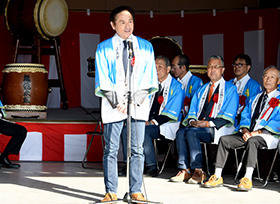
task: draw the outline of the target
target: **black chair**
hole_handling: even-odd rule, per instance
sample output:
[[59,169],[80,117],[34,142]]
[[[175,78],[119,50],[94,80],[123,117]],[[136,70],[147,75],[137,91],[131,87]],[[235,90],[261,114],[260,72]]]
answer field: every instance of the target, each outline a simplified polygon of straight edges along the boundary
[[[160,175],[163,171],[168,157],[171,151],[171,149],[174,143],[174,141],[161,137],[153,140],[154,144],[154,148],[155,152],[156,162],[157,168],[159,172],[158,174]],[[157,146],[157,142],[162,142],[167,144],[167,151],[164,155],[164,157],[163,162],[161,166],[159,164],[159,151]]]
[[[96,126],[94,131],[86,132],[87,135],[92,135],[90,142],[86,151],[84,157],[82,161],[82,167],[86,169],[93,169],[93,168],[85,166],[86,160],[86,158],[92,144],[93,140],[95,136],[100,136],[101,138],[102,144],[102,148],[104,152],[104,137],[102,128],[102,124],[100,120],[99,120],[97,125]],[[98,129],[99,127],[99,131]]]

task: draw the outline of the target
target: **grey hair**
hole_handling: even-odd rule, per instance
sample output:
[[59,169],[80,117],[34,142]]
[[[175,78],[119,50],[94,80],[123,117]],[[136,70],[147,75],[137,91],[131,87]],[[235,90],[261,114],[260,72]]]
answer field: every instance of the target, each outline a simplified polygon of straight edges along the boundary
[[268,67],[264,69],[263,74],[264,75],[267,70],[271,68],[273,68],[277,70],[278,70],[278,77],[280,80],[280,71],[276,66],[272,65],[268,66]]
[[207,64],[208,64],[210,60],[214,59],[218,59],[221,60],[222,67],[224,67],[224,60],[221,56],[217,55],[214,55],[210,56],[207,62]]
[[157,60],[158,59],[162,59],[164,62],[166,66],[166,68],[169,66],[171,66],[170,63],[169,59],[165,56],[163,55],[158,55],[158,57],[157,55],[155,59]]

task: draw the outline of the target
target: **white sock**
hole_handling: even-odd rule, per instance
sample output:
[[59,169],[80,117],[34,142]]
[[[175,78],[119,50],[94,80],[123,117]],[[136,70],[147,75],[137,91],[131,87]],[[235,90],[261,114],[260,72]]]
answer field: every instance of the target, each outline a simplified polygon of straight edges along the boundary
[[222,168],[216,168],[215,171],[214,175],[215,174],[217,178],[221,178],[222,172]]
[[254,169],[253,167],[246,167],[246,172],[244,176],[245,177],[246,177],[252,181],[252,177]]
[[187,173],[189,173],[190,175],[191,172],[189,168],[186,169]]

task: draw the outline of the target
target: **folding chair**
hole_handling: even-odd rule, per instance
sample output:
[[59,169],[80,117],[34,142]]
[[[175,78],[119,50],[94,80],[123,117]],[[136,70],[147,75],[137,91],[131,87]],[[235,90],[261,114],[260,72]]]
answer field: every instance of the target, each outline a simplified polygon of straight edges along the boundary
[[201,142],[200,143],[203,147],[204,148],[205,160],[207,173],[210,177],[211,173],[210,175],[209,162],[208,158],[207,145],[209,143]]
[[203,146],[205,159],[206,169],[208,176],[211,176],[209,164],[208,153],[207,148],[207,144],[210,145],[215,144],[213,143],[209,143],[201,142],[199,143]]
[[[104,137],[102,128],[102,124],[100,120],[99,120],[97,125],[96,126],[94,131],[86,132],[87,135],[92,135],[92,137],[89,144],[87,149],[84,155],[84,157],[82,161],[82,167],[86,169],[93,169],[93,168],[85,166],[86,160],[86,158],[92,144],[93,140],[95,136],[100,136],[101,138],[102,144],[102,148],[104,152]],[[98,129],[99,126],[99,131]]]
[[[275,150],[275,153],[269,170],[268,174],[265,179],[265,180],[262,179],[260,175],[258,160],[257,158],[257,161],[256,166],[257,174],[258,178],[256,179],[263,183],[263,185],[259,187],[265,187],[267,185],[268,181],[273,169],[274,165],[275,162],[278,154],[278,148],[275,149],[271,149],[271,150]],[[242,168],[244,158],[246,153],[246,150],[244,149],[241,160],[238,166],[237,172],[234,179],[234,182],[237,183],[237,178],[240,172],[241,166]],[[263,148],[260,150],[268,150],[267,148]]]
[[[174,142],[174,141],[166,139],[167,138],[156,138],[158,139],[154,139],[154,146],[156,161],[157,168],[159,171],[159,175],[161,174],[164,169],[166,162]],[[163,163],[160,168],[159,164],[159,153],[157,145],[157,141],[158,143],[159,141],[166,142],[168,147],[163,160]]]
[[[211,143],[200,142],[204,149],[205,159],[207,173],[210,177],[211,175],[209,166],[209,162],[207,148],[207,144],[209,145],[213,144]],[[235,149],[233,149],[234,151],[236,166],[237,167],[239,166],[238,157],[237,150],[245,148],[243,147],[245,146],[240,146],[242,147],[239,147]]]

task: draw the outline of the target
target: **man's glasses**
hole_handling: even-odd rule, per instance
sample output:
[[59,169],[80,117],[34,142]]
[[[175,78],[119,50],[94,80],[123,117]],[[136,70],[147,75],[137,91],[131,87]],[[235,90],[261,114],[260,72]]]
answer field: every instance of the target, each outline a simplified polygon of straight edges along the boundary
[[245,65],[247,64],[239,63],[235,63],[237,64],[232,64],[233,68],[235,65],[235,67],[239,67],[240,68],[244,66]]
[[220,68],[222,68],[222,66],[220,65],[211,65],[206,68],[208,69],[212,69],[216,70]]
[[181,66],[179,65],[172,65],[171,67],[172,69],[177,68],[181,68]]

